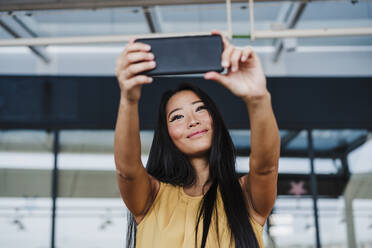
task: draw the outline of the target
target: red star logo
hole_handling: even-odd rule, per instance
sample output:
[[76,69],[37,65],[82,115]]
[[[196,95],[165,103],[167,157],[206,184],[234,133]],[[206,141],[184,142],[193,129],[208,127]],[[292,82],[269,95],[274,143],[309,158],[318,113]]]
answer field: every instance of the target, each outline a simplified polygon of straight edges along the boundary
[[295,197],[299,197],[304,194],[308,192],[304,189],[304,181],[301,181],[297,183],[292,181],[291,183],[290,181],[291,187],[291,188],[288,193],[297,196]]

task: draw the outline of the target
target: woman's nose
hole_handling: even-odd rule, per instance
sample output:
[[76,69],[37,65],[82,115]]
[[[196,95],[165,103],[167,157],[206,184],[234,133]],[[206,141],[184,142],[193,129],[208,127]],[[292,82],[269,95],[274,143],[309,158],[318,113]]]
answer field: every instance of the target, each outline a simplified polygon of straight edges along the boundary
[[192,119],[189,124],[189,127],[193,127],[199,125],[200,123],[198,120]]

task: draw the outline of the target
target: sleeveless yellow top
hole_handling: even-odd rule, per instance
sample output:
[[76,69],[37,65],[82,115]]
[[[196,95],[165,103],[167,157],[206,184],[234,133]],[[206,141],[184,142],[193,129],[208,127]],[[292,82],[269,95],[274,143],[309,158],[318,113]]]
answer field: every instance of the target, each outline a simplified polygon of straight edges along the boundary
[[[174,186],[168,183],[160,182],[160,188],[152,205],[145,216],[137,226],[136,248],[148,248],[152,247],[169,248],[195,248],[195,230],[198,207],[203,196],[190,196],[186,194],[181,186]],[[217,197],[218,231],[219,235],[219,240],[217,240],[217,236],[215,220],[215,213],[213,213],[205,248],[215,248],[219,247],[226,248],[235,248],[234,238],[230,236],[231,232],[228,226],[227,218],[224,209],[221,194],[218,186]],[[250,220],[260,248],[264,248],[262,234],[263,227],[252,219]],[[198,231],[198,242],[197,247],[201,246],[203,227],[203,216],[201,216]]]

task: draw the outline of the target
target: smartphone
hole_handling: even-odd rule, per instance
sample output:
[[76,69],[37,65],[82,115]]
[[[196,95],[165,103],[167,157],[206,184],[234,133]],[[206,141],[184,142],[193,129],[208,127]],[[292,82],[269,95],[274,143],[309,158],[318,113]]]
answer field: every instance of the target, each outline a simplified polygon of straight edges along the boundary
[[210,71],[222,72],[224,69],[221,65],[221,58],[223,50],[223,42],[221,36],[217,35],[199,35],[197,36],[187,36],[160,38],[138,39],[135,42],[141,42],[151,46],[151,51],[155,57],[156,66],[154,69],[141,73],[149,76],[164,75],[189,74],[204,73]]

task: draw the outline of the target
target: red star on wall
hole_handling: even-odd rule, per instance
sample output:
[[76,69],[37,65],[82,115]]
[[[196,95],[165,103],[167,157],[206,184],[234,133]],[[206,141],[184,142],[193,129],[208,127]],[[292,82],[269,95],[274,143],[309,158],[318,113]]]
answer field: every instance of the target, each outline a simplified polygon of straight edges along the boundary
[[295,197],[299,197],[304,194],[308,192],[304,189],[304,181],[301,181],[297,183],[292,181],[291,183],[290,181],[291,187],[291,188],[288,193],[297,196]]

